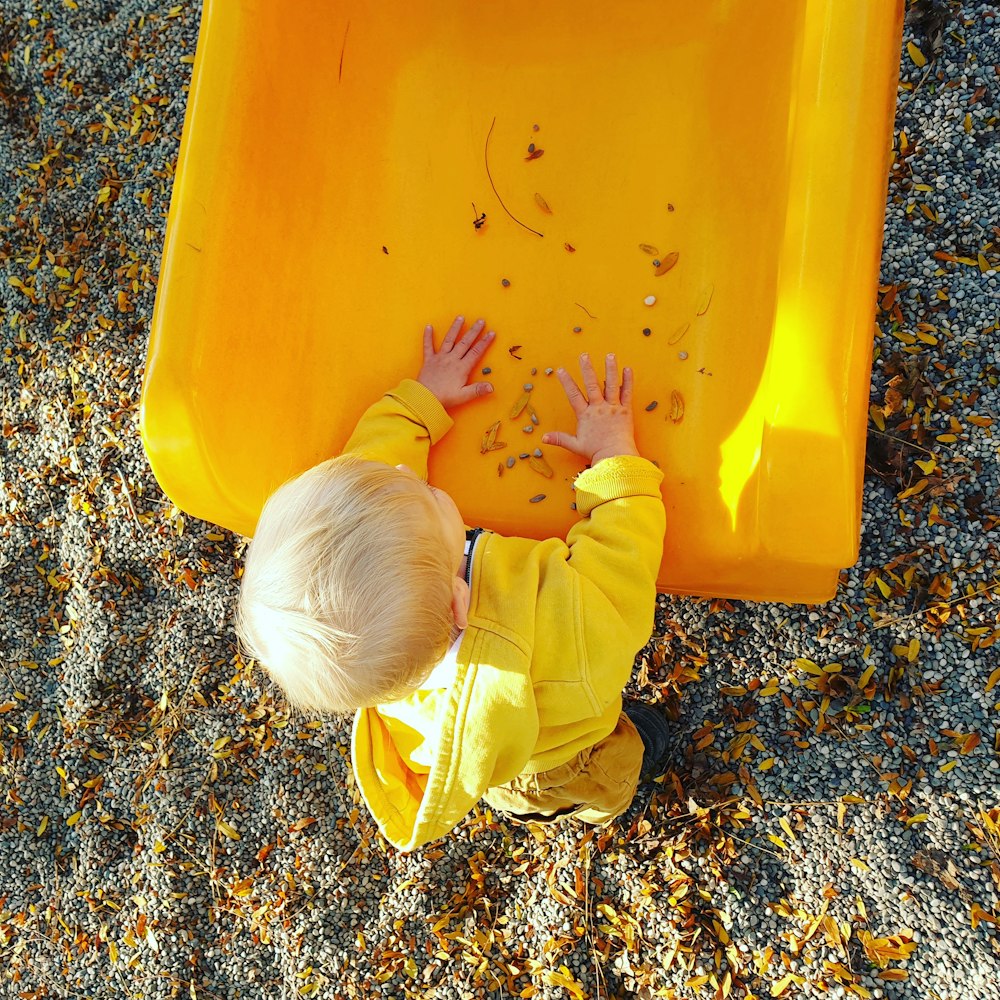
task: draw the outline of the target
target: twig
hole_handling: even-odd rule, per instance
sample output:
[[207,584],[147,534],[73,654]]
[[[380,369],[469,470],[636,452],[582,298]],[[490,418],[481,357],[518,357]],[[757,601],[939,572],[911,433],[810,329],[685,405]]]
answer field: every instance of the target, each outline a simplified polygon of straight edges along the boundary
[[[838,731],[847,743],[849,743],[869,764],[881,778],[884,769],[875,764],[874,760],[859,746],[855,745],[854,741],[849,736],[836,722],[831,720],[832,727]],[[879,805],[879,803],[869,803],[872,804]]]
[[[818,805],[825,806],[832,806],[844,804],[839,800],[815,800],[793,801],[771,800],[762,800],[767,804],[772,804],[782,806],[814,806]],[[865,804],[873,805],[877,805],[877,803],[865,799]],[[846,803],[849,804],[857,804],[855,803]]]
[[[881,431],[876,428],[868,428],[868,433],[886,438],[906,447],[924,452],[925,454],[933,455],[936,453],[924,447],[913,443],[884,431]],[[949,451],[949,449],[939,447],[938,451]]]
[[904,103],[900,103],[897,109],[897,113],[905,109],[912,101],[916,94],[927,78],[933,67],[934,63],[932,60],[928,65],[921,79],[910,93],[908,98]]
[[[122,485],[125,495],[128,507],[137,524],[141,527],[142,523],[139,519],[127,482],[123,474],[120,470],[116,470]],[[133,528],[133,536],[136,535]]]
[[1000,840],[990,832],[989,825],[984,819],[989,817],[987,811],[983,806],[981,801],[977,799],[977,816],[987,844],[996,861],[1000,862]]
[[[974,594],[963,596],[946,602],[936,602],[931,606],[913,614],[880,622],[872,627],[872,631],[902,623],[913,619],[922,617],[937,608],[949,606],[966,602],[978,596],[983,596],[994,591],[1000,590],[1000,583],[981,589],[977,589]],[[969,620],[973,620],[979,616],[974,616]]]
[[783,856],[776,852],[762,847],[738,836],[730,832],[726,831],[727,836],[761,852],[770,854],[780,860],[784,860]]
[[496,119],[495,115],[486,140],[485,153],[486,169],[493,191],[504,210],[512,219],[524,228],[542,238],[544,235],[521,222],[509,211],[501,199],[491,176],[488,160],[488,148],[490,139]]
[[593,936],[591,932],[590,903],[591,877],[591,858],[590,845],[589,841],[584,845],[585,849],[584,861],[585,875],[585,924],[587,936],[591,949],[594,966],[595,978],[598,985],[598,997],[607,996],[607,986],[601,971]]
[[343,39],[338,70],[338,82],[340,82],[342,77],[342,73],[347,36],[349,31],[350,21],[348,21],[345,30],[344,38]]

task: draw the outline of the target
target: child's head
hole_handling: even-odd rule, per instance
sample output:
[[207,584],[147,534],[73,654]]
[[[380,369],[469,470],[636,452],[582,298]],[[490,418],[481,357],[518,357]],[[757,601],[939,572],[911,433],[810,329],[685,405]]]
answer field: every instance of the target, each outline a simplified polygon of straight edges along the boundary
[[462,518],[448,495],[433,489],[407,469],[347,456],[326,461],[287,482],[270,497],[262,512],[245,563],[235,629],[246,651],[266,668],[293,705],[306,710],[342,712],[397,699],[417,687],[448,648],[456,624],[464,628],[463,582],[456,576],[465,539]]

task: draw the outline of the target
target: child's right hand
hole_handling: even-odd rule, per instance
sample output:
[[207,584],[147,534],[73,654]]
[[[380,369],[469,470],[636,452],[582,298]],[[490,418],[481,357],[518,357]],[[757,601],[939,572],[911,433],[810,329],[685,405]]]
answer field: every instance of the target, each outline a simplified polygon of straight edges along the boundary
[[586,459],[592,466],[603,459],[618,455],[639,455],[634,439],[632,407],[633,372],[629,367],[624,368],[622,381],[619,385],[615,354],[606,355],[606,388],[602,391],[588,354],[581,354],[580,361],[585,391],[581,391],[565,369],[559,368],[556,372],[577,417],[577,435],[554,432],[544,434],[541,442],[564,448]]

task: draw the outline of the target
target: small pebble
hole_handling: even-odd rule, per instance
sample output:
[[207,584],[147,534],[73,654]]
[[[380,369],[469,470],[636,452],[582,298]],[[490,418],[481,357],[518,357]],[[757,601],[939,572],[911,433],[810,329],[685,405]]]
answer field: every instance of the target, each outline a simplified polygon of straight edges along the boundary
[[679,360],[688,360],[688,352],[684,351],[680,351],[678,355]]
[[656,297],[652,295],[648,295],[650,296],[645,297],[644,301],[645,305],[650,306],[654,305],[656,301]]
[[529,453],[525,452],[524,453],[520,453],[518,457],[523,460],[529,458]]
[[549,376],[553,373],[554,369],[550,367],[549,367],[545,369],[545,375]]
[[506,463],[507,467],[510,468],[515,465],[515,459],[513,456],[509,456]]
[[508,279],[504,278],[503,280],[502,278],[502,283],[503,287],[508,287],[510,286],[510,282]]
[[541,449],[540,448],[536,448],[533,453],[535,457],[542,457],[543,454]]
[[524,383],[523,386],[523,390],[527,392],[530,392],[533,388],[533,384],[531,383]]
[[645,410],[648,412],[653,410],[658,406],[658,401],[654,400],[645,407]]
[[528,145],[528,152],[532,154],[535,150],[535,145],[536,144],[532,143]]
[[530,418],[533,425],[538,426],[539,420],[536,413],[532,412]]
[[642,331],[643,335],[647,337],[651,335],[651,329],[649,328],[644,328]]
[[492,370],[490,367],[485,367],[481,369],[481,374],[486,375],[487,375],[491,374]]
[[524,433],[532,433],[534,430],[534,425],[530,424],[523,427],[522,429]]
[[537,368],[533,367],[529,373],[533,376],[537,375]]
[[546,495],[544,494],[539,494],[529,499],[529,503],[537,503],[545,499]]
[[660,260],[654,259],[653,264],[653,266],[658,267],[660,266],[661,262]]
[[577,326],[573,328],[573,333],[578,333],[582,332],[582,328],[578,326]]

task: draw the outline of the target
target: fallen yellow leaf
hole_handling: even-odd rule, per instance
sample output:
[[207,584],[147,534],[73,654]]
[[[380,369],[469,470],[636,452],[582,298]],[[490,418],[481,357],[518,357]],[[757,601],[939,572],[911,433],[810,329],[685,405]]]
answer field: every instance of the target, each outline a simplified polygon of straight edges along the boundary
[[926,58],[914,42],[908,41],[906,47],[911,59],[917,67],[921,68],[925,66],[927,61]]
[[240,835],[236,829],[225,821],[217,818],[217,826],[224,835],[230,839],[237,840],[241,839]]
[[814,676],[822,676],[823,670],[813,660],[802,658],[798,658],[794,661],[796,667],[801,670]]

